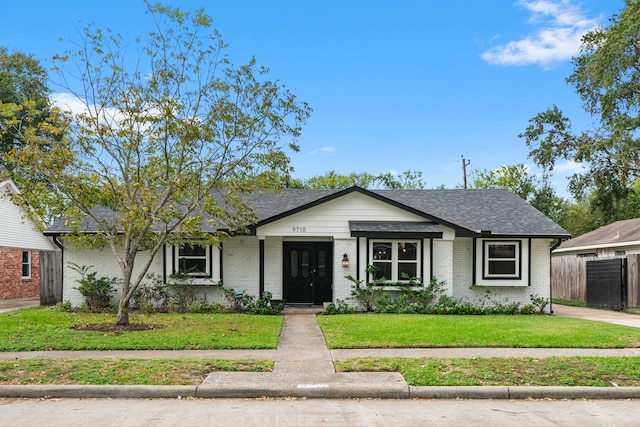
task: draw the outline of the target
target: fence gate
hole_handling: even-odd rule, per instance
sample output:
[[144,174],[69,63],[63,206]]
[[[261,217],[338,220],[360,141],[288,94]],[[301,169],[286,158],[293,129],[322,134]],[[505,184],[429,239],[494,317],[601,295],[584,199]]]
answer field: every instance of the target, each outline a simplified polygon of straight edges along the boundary
[[587,299],[586,303],[588,307],[602,308],[620,311],[626,309],[627,285],[627,262],[626,258],[616,258],[612,259],[587,261],[587,277],[586,281],[587,293]]

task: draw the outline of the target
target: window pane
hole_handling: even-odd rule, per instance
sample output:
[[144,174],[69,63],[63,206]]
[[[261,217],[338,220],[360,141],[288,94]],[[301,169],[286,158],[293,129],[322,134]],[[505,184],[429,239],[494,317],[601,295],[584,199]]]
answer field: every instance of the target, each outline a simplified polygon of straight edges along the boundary
[[489,261],[489,275],[516,275],[516,261]]
[[202,256],[202,257],[206,256],[206,248],[204,247],[198,246],[184,245],[186,246],[180,248],[179,251],[179,255],[182,256]]
[[489,258],[510,258],[512,259],[516,257],[516,246],[512,244],[489,244]]
[[417,260],[417,243],[399,242],[398,245],[398,260]]
[[392,244],[389,242],[377,242],[373,244],[373,260],[392,260]]
[[320,250],[317,254],[317,274],[320,278],[324,278],[326,275],[326,251],[322,250]]
[[[410,278],[417,277],[417,264],[415,263],[398,263],[398,272],[399,276],[398,279],[401,280],[408,280],[408,278]],[[409,277],[407,278],[403,277],[405,273]]]
[[309,277],[310,271],[310,254],[308,250],[303,250],[301,253],[301,276],[304,277]]
[[184,258],[180,260],[180,271],[187,272],[206,272],[206,259],[190,258]]
[[290,277],[294,278],[298,277],[299,272],[298,269],[298,251],[296,250],[291,250],[290,255]]
[[391,263],[383,262],[374,262],[373,265],[379,268],[379,269],[378,273],[374,275],[373,279],[379,279],[384,277],[387,281],[392,279],[392,275],[391,271],[392,269],[392,265]]
[[22,265],[22,277],[30,277],[30,266],[28,263]]
[[29,252],[27,251],[23,251],[22,254],[22,262],[25,263],[29,263]]

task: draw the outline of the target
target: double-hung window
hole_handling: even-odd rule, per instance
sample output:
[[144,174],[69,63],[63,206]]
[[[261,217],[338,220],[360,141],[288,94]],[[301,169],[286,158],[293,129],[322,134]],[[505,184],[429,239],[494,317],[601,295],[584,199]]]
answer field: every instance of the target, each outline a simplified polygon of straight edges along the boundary
[[175,260],[176,264],[175,272],[195,277],[211,277],[211,264],[210,247],[185,244],[177,248]]
[[520,242],[516,241],[484,241],[484,277],[490,279],[520,278],[520,259],[521,257]]
[[31,277],[31,251],[26,250],[22,250],[22,278],[25,279],[30,279]]
[[376,240],[370,242],[370,265],[376,267],[377,272],[372,279],[379,279],[383,278],[388,282],[408,282],[410,278],[418,277],[420,269],[420,249],[418,241],[391,240]]

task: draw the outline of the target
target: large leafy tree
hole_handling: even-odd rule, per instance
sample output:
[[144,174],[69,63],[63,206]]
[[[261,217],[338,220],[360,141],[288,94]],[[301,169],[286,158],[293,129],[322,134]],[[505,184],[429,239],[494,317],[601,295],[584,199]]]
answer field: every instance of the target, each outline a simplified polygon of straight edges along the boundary
[[335,171],[331,171],[324,174],[305,179],[296,179],[289,182],[288,186],[292,188],[323,189],[342,189],[354,186],[370,189],[415,189],[424,188],[424,183],[422,180],[422,172],[408,170],[398,174],[390,172],[377,174],[373,174],[366,172],[358,173],[354,172],[346,175],[339,174]]
[[578,201],[591,194],[590,203],[602,210],[607,221],[637,216],[640,212],[626,202],[637,197],[634,187],[640,173],[640,141],[638,132],[640,128],[640,0],[627,0],[625,9],[619,14],[612,17],[609,26],[596,29],[583,36],[581,51],[573,60],[574,71],[566,80],[573,86],[583,102],[583,108],[597,120],[596,128],[573,132],[571,121],[555,106],[535,116],[522,135],[530,149],[530,155],[537,164],[551,171],[558,161],[569,160],[585,164],[589,168],[586,172],[574,175],[570,182],[570,189]]
[[557,195],[551,183],[548,175],[537,176],[531,173],[526,165],[522,164],[502,166],[495,170],[474,170],[471,174],[471,188],[506,188],[510,189],[519,196],[530,203],[536,208],[559,224],[564,225],[565,220],[569,204],[566,200]]
[[18,52],[11,53],[4,47],[0,47],[0,109],[4,114],[0,114],[0,153],[6,153],[15,148],[21,149],[24,129],[30,125],[35,127],[49,117],[50,113],[49,90],[47,84],[47,72],[33,56]]
[[[296,140],[311,110],[280,84],[266,78],[267,69],[256,66],[255,59],[240,67],[233,66],[224,53],[226,46],[217,32],[211,28],[212,19],[201,10],[194,13],[147,3],[147,12],[155,24],[155,31],[133,43],[125,43],[119,35],[91,27],[82,30],[80,39],[67,53],[54,58],[60,82],[83,108],[81,112],[69,115],[68,138],[50,141],[32,134],[23,150],[15,152],[12,160],[24,168],[39,166],[40,175],[71,208],[67,212],[67,226],[75,230],[64,239],[78,245],[109,247],[120,268],[123,292],[118,304],[117,324],[129,324],[129,300],[148,271],[154,257],[166,243],[189,241],[201,245],[216,244],[226,237],[225,233],[207,230],[239,229],[253,219],[250,210],[243,202],[242,194],[247,191],[277,189],[284,185],[291,171],[287,151],[298,151]],[[82,218],[88,217],[100,231],[95,235],[82,235]],[[25,198],[38,202],[42,187],[25,189]],[[143,251],[151,256],[138,257]],[[126,55],[135,52],[135,59]]]
[[38,186],[46,188],[42,193],[37,208],[37,218],[49,219],[61,213],[58,207],[60,200],[47,184],[41,180],[37,164],[17,170],[14,158],[14,152],[24,149],[29,139],[36,137],[43,141],[41,148],[45,152],[48,146],[44,141],[49,140],[60,140],[64,134],[65,126],[58,112],[49,99],[48,74],[40,62],[31,55],[19,52],[10,53],[6,48],[0,46],[0,179],[10,178],[22,189]]

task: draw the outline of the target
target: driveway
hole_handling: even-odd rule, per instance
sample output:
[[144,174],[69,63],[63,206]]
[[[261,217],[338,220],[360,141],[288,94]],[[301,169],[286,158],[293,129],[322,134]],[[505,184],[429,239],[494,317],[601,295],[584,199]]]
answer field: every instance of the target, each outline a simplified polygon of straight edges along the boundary
[[0,300],[0,312],[4,312],[16,310],[24,308],[36,307],[40,305],[40,297],[29,297],[31,298],[8,299]]
[[581,307],[568,306],[557,304],[553,304],[552,309],[555,316],[569,317],[590,320],[598,321],[640,328],[640,315],[610,310]]

